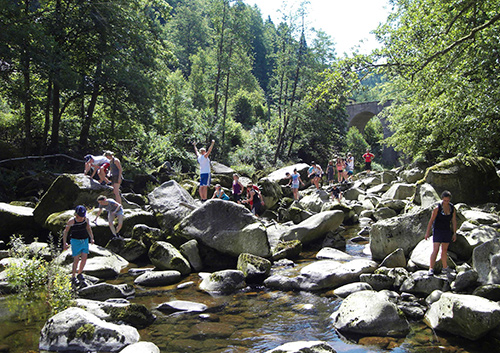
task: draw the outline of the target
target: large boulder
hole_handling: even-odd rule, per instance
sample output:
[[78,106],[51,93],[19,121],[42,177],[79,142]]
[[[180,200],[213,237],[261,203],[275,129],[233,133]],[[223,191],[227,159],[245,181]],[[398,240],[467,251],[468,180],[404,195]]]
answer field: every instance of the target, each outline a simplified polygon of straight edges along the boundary
[[25,230],[36,230],[40,228],[35,222],[33,208],[21,206],[15,206],[5,203],[0,203],[0,224],[2,225],[0,228],[0,239],[7,243],[10,239],[10,236],[15,233],[19,233]]
[[401,173],[401,176],[403,180],[410,184],[414,184],[415,183],[424,177],[425,172],[419,168],[411,168],[413,169],[406,170]]
[[323,204],[329,200],[329,195],[323,190],[318,191],[320,192],[315,192],[305,196],[301,198],[299,202],[301,206],[303,206],[305,209],[310,211],[314,213],[318,213],[322,211]]
[[387,295],[373,291],[359,291],[348,296],[342,303],[339,308],[332,316],[334,327],[344,334],[354,334],[366,336],[384,336],[405,337],[409,332],[409,324],[404,315],[400,314],[397,306],[388,299]]
[[139,276],[134,280],[134,284],[138,285],[151,287],[160,286],[165,286],[179,282],[181,275],[180,271],[172,270],[167,270],[165,271],[147,271]]
[[[49,215],[67,210],[73,209],[78,205],[84,205],[88,208],[97,206],[96,198],[100,195],[104,195],[109,198],[114,198],[113,188],[109,186],[104,186],[100,184],[95,180],[83,174],[63,174],[56,179],[49,189],[40,200],[35,209],[33,214],[36,222],[40,225],[44,225],[46,220]],[[128,202],[122,198],[122,204],[125,209],[140,208],[138,205]]]
[[119,325],[107,322],[100,319],[96,316],[80,308],[72,307],[57,314],[49,319],[42,329],[39,344],[39,349],[49,351],[79,351],[83,352],[92,351],[100,351],[115,352],[120,350],[128,345],[138,342],[140,337],[136,328],[126,325]]
[[410,214],[407,214],[376,222],[372,227],[370,231],[370,248],[372,255],[375,260],[381,260],[398,248],[402,248],[407,257],[411,250],[424,238],[428,223],[432,212],[432,208],[426,208]]
[[309,168],[309,164],[304,163],[297,164],[281,168],[267,175],[266,178],[273,182],[277,182],[280,184],[287,184],[289,180],[285,177],[287,172],[293,174],[294,169],[297,169],[298,173],[301,175],[301,179],[306,183],[307,179],[307,172]]
[[176,235],[186,239],[195,239],[199,242],[222,253],[235,257],[239,256],[242,253],[248,253],[263,257],[270,257],[270,249],[265,227],[252,214],[248,209],[241,205],[231,202],[220,200],[209,200],[181,221],[176,228]]
[[360,275],[364,273],[373,273],[377,267],[377,263],[366,259],[356,259],[346,263],[332,260],[321,260],[308,265],[301,270],[299,275],[294,277],[284,274],[273,275],[265,280],[264,283],[267,287],[283,290],[302,290],[313,291],[327,289],[332,289],[350,283],[359,281]]
[[127,298],[132,296],[136,293],[134,287],[128,284],[115,285],[107,283],[97,283],[99,284],[92,285],[82,288],[78,290],[78,295],[82,298],[94,300],[106,300],[112,298]]
[[420,205],[425,208],[435,205],[436,203],[440,201],[440,197],[434,188],[429,184],[427,183],[417,184],[414,200],[416,204]]
[[487,333],[500,325],[500,305],[487,299],[472,295],[468,295],[447,293],[443,293],[438,301],[433,303],[425,316],[424,322],[436,331],[443,331],[472,340],[477,340],[486,335]]
[[415,194],[416,186],[413,184],[396,183],[398,184],[393,184],[382,196],[382,198],[387,199],[393,199],[404,200],[408,198],[410,198]]
[[479,276],[479,282],[482,284],[500,284],[500,239],[494,239],[483,244],[475,248],[473,252],[473,267],[477,272]]
[[435,290],[445,291],[450,289],[450,286],[446,277],[432,276],[428,276],[426,271],[417,271],[408,278],[403,282],[400,288],[401,291],[410,293],[415,294],[424,295],[428,295]]
[[[128,266],[129,263],[122,257],[100,246],[93,244],[89,244],[89,253],[84,272],[89,275],[101,278],[113,278],[119,275],[122,269]],[[55,263],[61,265],[65,265],[69,272],[71,270],[73,259],[70,248],[69,250],[64,251],[55,259]]]
[[282,345],[271,350],[266,351],[266,353],[336,353],[335,349],[326,342],[318,341],[299,341],[295,342],[290,342]]
[[458,156],[453,158],[446,160],[427,169],[424,179],[427,183],[431,184],[438,193],[448,190],[452,192],[454,204],[461,202],[469,204],[476,204],[488,202],[495,202],[499,199],[500,179],[496,172],[495,167],[491,160],[481,157]]
[[248,282],[256,281],[260,281],[264,279],[269,275],[272,265],[270,261],[264,258],[256,256],[251,254],[247,254],[243,253],[238,258],[237,269],[244,273],[243,274]]
[[474,223],[478,223],[484,225],[489,225],[500,222],[500,217],[497,215],[490,213],[477,210],[465,210],[461,212],[463,215],[468,221],[472,221]]
[[283,195],[281,187],[278,183],[267,178],[263,178],[259,180],[259,186],[265,203],[265,207],[271,209],[282,199]]
[[175,270],[179,271],[182,275],[186,275],[191,272],[191,268],[189,263],[175,247],[171,244],[167,242],[159,241],[152,245],[148,253],[148,255],[153,265],[160,270]]
[[187,259],[191,266],[194,271],[197,272],[201,271],[203,267],[203,263],[200,256],[199,251],[198,243],[194,238],[181,245],[180,248],[181,254]]
[[192,196],[174,180],[170,180],[158,187],[148,194],[151,210],[157,215],[158,222],[163,230],[170,232],[173,230],[174,226],[191,213],[195,207],[195,202]]
[[245,286],[245,277],[242,271],[236,270],[222,270],[206,275],[203,279],[199,286],[200,289],[207,292],[230,293],[242,288]]
[[326,211],[315,215],[296,225],[290,227],[285,231],[281,237],[281,239],[285,241],[294,240],[298,240],[305,244],[325,236],[327,232],[336,230],[344,220],[344,212],[337,210],[333,211]]

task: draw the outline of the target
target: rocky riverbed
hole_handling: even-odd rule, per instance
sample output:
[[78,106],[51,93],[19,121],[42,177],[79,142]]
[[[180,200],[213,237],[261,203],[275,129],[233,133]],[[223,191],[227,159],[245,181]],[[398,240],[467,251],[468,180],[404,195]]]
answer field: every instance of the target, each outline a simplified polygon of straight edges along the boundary
[[[472,351],[495,346],[500,339],[500,224],[499,209],[500,179],[491,160],[459,156],[426,169],[398,169],[367,175],[359,174],[353,183],[341,185],[345,198],[342,204],[331,202],[326,186],[319,191],[309,186],[301,191],[301,201],[293,202],[290,189],[285,187],[285,172],[296,167],[304,175],[308,167],[305,163],[279,170],[258,181],[268,208],[263,219],[257,219],[243,206],[220,200],[209,201],[203,204],[193,198],[196,191],[191,181],[167,181],[147,195],[125,194],[124,239],[112,239],[104,217],[92,226],[96,241],[85,270],[85,284],[79,288],[76,306],[49,318],[41,331],[39,349],[49,351],[73,350],[122,351],[215,352],[265,351],[296,352],[305,347],[314,352],[349,351],[353,342],[389,349],[399,346],[409,351],[438,344]],[[0,238],[7,242],[12,233],[41,234],[60,232],[77,204],[86,205],[92,218],[97,194],[112,195],[112,190],[82,175],[65,174],[58,177],[34,208],[18,203],[0,203]],[[451,273],[441,274],[439,261],[435,268],[437,275],[428,277],[427,270],[432,243],[423,239],[432,208],[439,199],[438,192],[450,189],[457,209],[460,229],[457,242],[450,246]],[[224,187],[231,187],[229,171],[213,176]],[[72,256],[64,251],[54,260],[69,268]],[[48,245],[39,241],[30,247],[44,252]],[[13,259],[7,257],[0,261],[0,267],[5,268]],[[346,229],[356,229],[359,235],[346,236]],[[89,328],[83,333],[78,327]]]

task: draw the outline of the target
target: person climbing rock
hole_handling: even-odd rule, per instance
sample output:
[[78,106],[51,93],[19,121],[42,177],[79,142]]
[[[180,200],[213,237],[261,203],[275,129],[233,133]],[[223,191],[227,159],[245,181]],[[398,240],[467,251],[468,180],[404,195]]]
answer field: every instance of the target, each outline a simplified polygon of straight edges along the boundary
[[[123,223],[123,219],[124,213],[122,205],[114,200],[106,198],[107,197],[103,195],[101,195],[96,199],[99,204],[99,210],[94,220],[94,224],[104,209],[108,212],[108,220],[109,226],[113,236],[113,238],[117,237],[121,237],[120,233],[119,233],[122,227]],[[118,219],[118,224],[115,229],[114,222],[115,217]]]
[[94,173],[89,177],[93,178],[96,172],[99,178],[99,182],[103,185],[106,185],[112,182],[108,179],[106,175],[110,164],[108,159],[104,156],[94,156],[89,154],[84,157],[85,165],[84,174],[87,174],[92,168]]

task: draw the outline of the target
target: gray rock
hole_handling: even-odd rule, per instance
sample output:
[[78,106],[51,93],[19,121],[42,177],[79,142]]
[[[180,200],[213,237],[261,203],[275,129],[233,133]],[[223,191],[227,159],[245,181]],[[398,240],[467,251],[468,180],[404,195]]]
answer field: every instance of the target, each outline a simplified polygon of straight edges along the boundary
[[387,207],[382,207],[376,209],[373,214],[374,218],[378,221],[391,218],[397,216],[397,212],[392,209]]
[[245,286],[245,278],[243,272],[236,270],[221,270],[223,271],[218,271],[206,276],[200,284],[200,289],[207,292],[215,292],[230,293],[242,288]]
[[215,161],[211,161],[211,170],[213,174],[229,174],[232,176],[233,173],[235,173],[234,169],[231,168],[221,163]]
[[180,251],[182,255],[186,258],[195,272],[200,272],[203,268],[203,264],[199,254],[198,246],[198,242],[194,239],[192,239],[185,243],[180,246]]
[[281,187],[278,183],[267,178],[263,178],[259,180],[259,186],[265,203],[265,207],[269,209],[274,207],[283,197],[283,193]]
[[401,286],[399,290],[415,294],[426,295],[431,293],[435,290],[445,291],[449,290],[449,284],[446,278],[435,276],[428,276],[426,271],[418,271],[412,274],[411,278],[406,279]]
[[[122,269],[128,266],[129,263],[125,259],[118,255],[113,253],[107,249],[94,244],[90,244],[89,249],[89,256],[84,269],[85,274],[105,279],[110,278],[114,278],[119,275]],[[70,248],[69,250],[64,251],[54,260],[56,264],[65,265],[69,272],[71,270],[73,259]]]
[[304,197],[300,199],[299,204],[305,209],[312,212],[313,213],[318,213],[322,211],[323,204],[328,201],[329,201],[329,195],[324,190],[320,190],[320,192],[315,192],[305,196]]
[[427,296],[425,300],[426,304],[430,306],[432,304],[440,299],[443,293],[441,290],[434,290]]
[[443,331],[472,340],[477,340],[485,335],[500,324],[500,305],[487,299],[471,295],[443,293],[440,299],[436,302],[432,304],[424,319],[425,323],[435,330],[439,331]]
[[193,208],[195,207],[195,202],[191,195],[174,180],[171,180],[164,183],[160,186],[154,189],[148,196],[150,203],[151,210],[157,215],[158,221],[162,229],[168,232],[172,231],[175,225],[191,213]]
[[395,268],[379,267],[375,272],[375,274],[383,274],[393,279],[393,285],[395,288],[399,288],[407,279],[411,277],[409,272],[404,268],[400,267]]
[[409,331],[409,325],[404,316],[399,314],[397,306],[388,299],[386,295],[373,291],[361,291],[349,295],[342,303],[339,308],[332,316],[334,327],[344,334],[357,334],[367,336],[385,336],[404,337]]
[[285,177],[287,172],[293,175],[293,170],[296,169],[301,176],[301,178],[305,183],[307,180],[307,175],[309,164],[304,163],[297,164],[281,168],[267,175],[266,178],[273,182],[277,182],[281,184],[287,184],[289,180]]
[[432,186],[431,184],[423,183],[418,185],[417,184],[414,200],[416,204],[420,205],[425,208],[433,206],[441,200],[438,194]]
[[466,271],[460,272],[458,273],[455,280],[451,283],[451,289],[456,292],[464,291],[466,289],[476,285],[477,284],[478,276],[479,278],[478,273],[474,270],[471,269]]
[[398,184],[393,184],[389,190],[382,195],[383,200],[384,199],[395,199],[404,200],[408,198],[411,198],[415,193],[416,187],[414,184],[410,184],[396,183]]
[[179,313],[177,312],[188,313],[200,313],[205,311],[209,308],[204,304],[195,302],[179,300],[175,300],[160,304],[156,309],[166,314]]
[[364,282],[354,282],[356,283],[352,283],[344,285],[338,288],[334,289],[333,293],[339,297],[344,298],[345,298],[351,294],[357,292],[365,290],[373,290],[373,288],[368,283]]
[[327,342],[317,341],[298,341],[296,342],[290,342],[280,346],[274,349],[266,351],[266,353],[337,353]]
[[469,261],[471,259],[473,251],[473,247],[469,243],[467,239],[461,232],[457,232],[456,241],[449,244],[448,252],[455,254],[459,260],[465,261]]
[[66,351],[68,350],[85,352],[90,351],[116,351],[120,350],[128,345],[138,342],[140,337],[136,328],[126,325],[118,325],[104,321],[94,315],[79,308],[71,307],[59,313],[48,319],[41,331],[39,346],[39,350],[56,351]]
[[479,282],[482,284],[500,284],[500,239],[496,239],[487,242],[475,248],[473,252],[473,267],[479,276]]
[[343,235],[344,231],[345,233],[345,227],[344,229],[341,225],[337,230],[328,232],[326,234],[322,244],[322,248],[327,247],[338,249],[341,250],[345,250],[347,241]]
[[135,239],[114,238],[105,246],[110,250],[118,254],[128,261],[133,262],[147,253],[147,249],[143,242]]
[[369,176],[363,179],[362,180],[362,184],[367,189],[380,184],[382,183],[381,177],[377,175],[371,175],[373,176]]
[[322,259],[326,259],[340,261],[349,261],[354,259],[355,257],[337,249],[327,247],[323,247],[316,255],[316,258],[321,260]]
[[243,272],[245,279],[249,282],[262,281],[269,275],[272,265],[270,261],[264,258],[260,257],[250,254],[241,254],[238,258],[237,266],[237,270]]
[[369,194],[380,194],[384,193],[390,189],[390,184],[389,184],[384,183],[377,185],[370,188],[366,190],[366,193]]
[[122,353],[160,353],[160,349],[153,343],[151,342],[147,342],[141,341],[143,342],[139,342],[129,345],[119,352]]
[[343,193],[343,197],[347,200],[358,200],[360,195],[364,195],[366,193],[361,189],[356,187],[352,187]]
[[426,312],[426,308],[420,304],[415,302],[408,303],[404,302],[406,303],[401,303],[397,304],[398,309],[403,312],[406,318],[408,319],[415,320],[415,321],[422,320],[424,317]]
[[105,300],[111,298],[126,298],[134,295],[135,291],[133,287],[127,284],[115,285],[107,283],[101,283],[93,285],[78,289],[78,295],[83,298],[87,299],[98,300]]
[[402,179],[406,181],[407,183],[412,184],[413,184],[420,180],[424,177],[424,171],[418,168],[414,168],[412,169],[403,171],[401,174]]
[[183,275],[189,274],[191,272],[191,268],[189,263],[173,245],[169,243],[161,241],[159,241],[152,245],[149,251],[148,255],[151,261],[154,266],[161,270],[177,270]]
[[148,226],[144,224],[137,224],[133,227],[132,234],[132,238],[141,242],[146,246],[148,252],[153,243],[157,241],[166,241],[165,235],[161,229]]
[[375,260],[381,260],[398,248],[402,248],[407,257],[413,248],[424,238],[427,226],[432,212],[431,208],[418,210],[416,213],[402,215],[385,220],[379,221],[372,225],[370,236],[370,247],[372,255]]
[[398,214],[402,212],[406,207],[409,203],[409,202],[405,200],[391,199],[385,199],[380,201],[380,202],[377,206],[377,208],[387,207],[393,210]]
[[367,283],[376,291],[380,291],[386,289],[392,289],[395,280],[392,278],[384,274],[361,274],[360,277],[360,281],[363,282]]
[[280,239],[285,240],[299,240],[305,244],[313,241],[324,236],[328,231],[333,231],[339,227],[344,218],[344,213],[341,211],[326,211],[315,215],[302,222],[287,229]]
[[490,226],[482,226],[473,229],[470,233],[466,234],[465,237],[467,241],[472,247],[476,247],[482,244],[492,240],[500,238],[500,233],[494,228]]
[[389,184],[396,180],[397,178],[396,173],[393,171],[385,171],[381,172],[380,176],[382,183],[386,183]]
[[6,203],[0,202],[0,223],[3,227],[0,227],[0,239],[6,242],[10,241],[10,236],[15,233],[25,230],[37,230],[41,228],[35,223],[34,212],[33,208],[21,206],[14,206]]
[[479,296],[493,301],[500,302],[500,284],[486,284],[488,285],[483,285],[479,287],[474,290],[473,295]]
[[302,251],[302,242],[298,240],[293,240],[289,241],[282,241],[277,244],[272,250],[272,260],[275,261],[282,259],[293,259],[298,257]]
[[377,264],[372,261],[364,259],[356,259],[345,263],[332,260],[323,260],[315,262],[303,268],[298,276],[292,277],[284,275],[275,275],[266,279],[264,283],[267,287],[285,290],[291,289],[312,291],[335,288],[350,283],[359,281],[359,276],[364,273],[373,273],[376,268]]
[[142,274],[135,279],[134,282],[137,285],[152,287],[157,286],[165,286],[179,282],[181,278],[181,272],[174,270],[167,270],[165,271],[148,271]]
[[448,190],[452,191],[454,203],[458,203],[463,202],[469,204],[477,204],[494,201],[499,197],[496,191],[500,190],[500,179],[497,174],[495,167],[491,160],[481,157],[458,156],[442,162],[426,170],[425,181],[433,186],[438,193]]
[[223,200],[209,200],[183,220],[176,228],[176,233],[181,237],[188,239],[195,239],[199,242],[222,253],[235,257],[242,253],[248,253],[263,257],[270,257],[270,248],[265,227],[252,215],[250,211],[243,206],[232,202],[227,202]]
[[465,210],[463,211],[462,212],[463,216],[469,221],[470,221],[481,224],[482,225],[489,225],[500,222],[500,217],[494,214],[481,211],[477,210]]
[[393,268],[402,267],[406,267],[407,263],[405,255],[403,249],[399,248],[398,248],[390,254],[385,257],[382,262],[380,266],[383,267]]

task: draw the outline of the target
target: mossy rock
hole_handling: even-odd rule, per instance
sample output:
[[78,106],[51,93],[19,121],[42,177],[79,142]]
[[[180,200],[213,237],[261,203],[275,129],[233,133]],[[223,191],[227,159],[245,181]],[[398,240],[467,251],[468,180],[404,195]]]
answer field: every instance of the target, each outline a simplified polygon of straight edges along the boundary
[[247,281],[262,281],[269,275],[272,265],[270,261],[264,258],[250,254],[246,253],[241,253],[238,258],[237,269],[242,271]]
[[298,258],[302,250],[302,242],[298,240],[291,240],[289,241],[282,241],[278,243],[274,249],[272,249],[272,260],[274,261],[285,258],[290,259]]
[[473,157],[460,155],[444,161],[427,169],[424,179],[427,183],[431,184],[439,194],[445,190],[449,190],[452,194],[452,202],[457,203],[461,202],[469,204],[478,204],[488,202],[498,202],[500,199],[500,179],[496,172],[495,166],[491,160],[483,157]]
[[137,328],[141,329],[146,327],[150,325],[154,322],[156,318],[146,306],[141,304],[132,304],[121,307],[115,306],[107,306],[102,309],[110,315],[110,320],[114,322],[128,324]]

